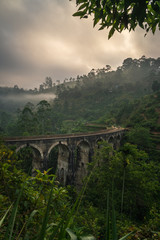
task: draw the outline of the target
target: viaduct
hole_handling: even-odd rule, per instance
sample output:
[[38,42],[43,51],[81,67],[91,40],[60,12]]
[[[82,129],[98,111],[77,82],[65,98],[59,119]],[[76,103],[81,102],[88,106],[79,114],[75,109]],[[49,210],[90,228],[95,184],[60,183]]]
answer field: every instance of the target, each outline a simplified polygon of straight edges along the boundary
[[[33,149],[32,170],[34,176],[34,169],[38,169],[42,171],[52,167],[51,162],[54,163],[54,167],[56,164],[56,173],[60,182],[65,185],[68,184],[80,184],[84,176],[86,176],[87,170],[87,165],[91,160],[94,150],[98,146],[98,142],[103,140],[107,141],[111,144],[114,149],[117,149],[120,145],[121,140],[126,130],[127,129],[121,128],[116,129],[99,131],[100,132],[63,135],[59,135],[35,136],[25,137],[5,138],[4,140],[7,145],[15,145],[17,152],[24,148],[28,146]],[[57,159],[52,159],[52,152],[55,148],[58,149],[57,155]]]

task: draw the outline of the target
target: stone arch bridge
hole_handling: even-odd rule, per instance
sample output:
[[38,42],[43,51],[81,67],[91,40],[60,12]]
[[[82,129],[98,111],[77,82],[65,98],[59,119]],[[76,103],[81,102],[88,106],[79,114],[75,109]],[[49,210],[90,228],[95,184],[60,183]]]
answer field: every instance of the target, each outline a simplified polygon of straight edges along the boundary
[[50,156],[53,149],[58,145],[58,155],[56,161],[56,172],[59,179],[64,185],[69,184],[80,184],[83,178],[87,172],[87,165],[91,160],[94,150],[98,146],[98,142],[103,140],[107,141],[112,145],[114,149],[117,149],[120,145],[121,140],[126,130],[127,129],[119,128],[117,129],[107,130],[91,133],[72,134],[66,135],[55,135],[22,137],[8,138],[3,139],[7,145],[15,145],[17,153],[21,149],[30,146],[34,151],[34,157],[32,163],[32,169],[37,169],[41,170],[48,169]]

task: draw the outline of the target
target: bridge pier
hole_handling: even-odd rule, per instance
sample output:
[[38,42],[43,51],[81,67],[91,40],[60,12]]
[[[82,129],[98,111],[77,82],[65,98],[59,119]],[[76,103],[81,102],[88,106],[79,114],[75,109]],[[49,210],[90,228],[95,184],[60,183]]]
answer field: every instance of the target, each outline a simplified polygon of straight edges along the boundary
[[44,152],[43,155],[44,156],[43,161],[43,169],[46,170],[48,169],[48,162],[49,160],[47,156],[47,152]]

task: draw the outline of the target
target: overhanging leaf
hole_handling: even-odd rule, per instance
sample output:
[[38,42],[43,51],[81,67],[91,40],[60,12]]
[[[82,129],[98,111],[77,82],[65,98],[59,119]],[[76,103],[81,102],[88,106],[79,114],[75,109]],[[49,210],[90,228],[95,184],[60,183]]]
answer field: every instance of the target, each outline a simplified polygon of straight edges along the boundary
[[110,39],[113,35],[115,31],[115,27],[114,29],[113,26],[109,32],[108,39]]
[[86,13],[86,11],[80,11],[75,13],[74,12],[73,16],[78,16],[83,17]]
[[87,3],[85,3],[81,5],[78,9],[78,11],[82,10],[83,8],[87,7]]

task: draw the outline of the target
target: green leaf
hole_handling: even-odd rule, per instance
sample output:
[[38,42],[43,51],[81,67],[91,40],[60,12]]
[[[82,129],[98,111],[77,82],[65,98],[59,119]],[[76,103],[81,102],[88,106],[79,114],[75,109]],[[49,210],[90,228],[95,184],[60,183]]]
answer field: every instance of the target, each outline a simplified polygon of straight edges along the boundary
[[0,228],[2,226],[3,222],[5,219],[8,213],[13,205],[12,203],[10,206],[0,221]]
[[86,13],[86,11],[80,11],[75,13],[71,16],[78,16],[83,17]]
[[97,30],[102,30],[107,26],[103,25]]
[[85,237],[80,237],[81,240],[95,240],[97,239],[93,236],[83,236]]
[[115,27],[114,29],[113,26],[109,32],[108,39],[110,39],[113,35],[115,31]]
[[100,19],[96,17],[94,18],[93,27],[95,27],[95,26],[99,21]]
[[131,232],[119,239],[120,240],[124,240],[128,238],[129,235],[130,237],[130,235],[135,233],[135,231],[133,231]]
[[18,196],[17,200],[14,205],[11,215],[10,220],[9,218],[9,222],[4,238],[6,240],[11,240],[12,238],[13,231],[16,217],[18,209],[18,207],[21,196],[22,195],[25,183],[26,182],[24,182]]
[[78,4],[83,3],[88,1],[86,0],[77,0],[76,4],[77,3]]
[[78,9],[78,11],[82,10],[83,8],[87,7],[88,4],[86,3],[82,4]]
[[[25,230],[26,229],[27,230],[28,226],[36,213],[39,211],[37,210],[33,210],[26,224]],[[25,240],[27,236],[27,231],[25,235],[24,238],[24,240]]]
[[158,1],[156,2],[159,7],[160,7],[160,2]]
[[71,240],[77,240],[77,236],[70,230],[72,229],[67,228],[66,230],[69,235],[71,238]]
[[99,21],[101,19],[99,18],[100,12],[99,11],[95,11],[95,15],[93,25],[94,28],[95,26]]

